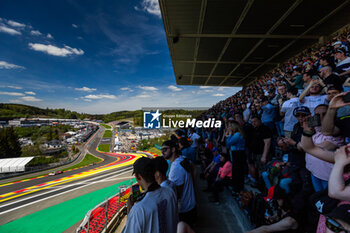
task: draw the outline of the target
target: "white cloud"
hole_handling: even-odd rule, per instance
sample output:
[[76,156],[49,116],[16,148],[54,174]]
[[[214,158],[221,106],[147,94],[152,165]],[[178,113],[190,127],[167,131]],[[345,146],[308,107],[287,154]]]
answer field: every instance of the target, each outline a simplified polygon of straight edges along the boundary
[[219,97],[223,97],[224,95],[225,94],[218,93],[217,94],[213,94],[212,96]]
[[38,102],[43,100],[38,98],[37,98],[33,96],[23,96],[25,97],[21,97],[19,98],[25,101],[32,102]]
[[83,98],[87,99],[116,99],[116,96],[114,95],[105,95],[102,94],[98,95],[88,95]]
[[[142,5],[142,9],[147,12],[151,14],[155,15],[159,17],[161,17],[161,14],[159,5],[158,0],[143,0],[141,4]],[[138,7],[134,7],[135,10],[139,10]]]
[[128,91],[133,92],[133,90],[132,89],[128,87],[123,87],[125,88],[120,88],[120,90],[124,91]]
[[79,55],[83,55],[84,53],[84,51],[80,49],[72,48],[68,46],[64,46],[64,48],[60,48],[52,45],[47,45],[35,43],[30,43],[28,44],[30,48],[30,49],[46,53],[50,55],[66,57],[68,55],[74,55],[72,54]]
[[26,91],[25,94],[30,95],[36,95],[36,93],[32,91]]
[[87,102],[92,102],[92,100],[90,99],[82,99]]
[[169,85],[171,86],[168,86],[168,90],[169,89],[173,91],[180,91],[183,89],[178,87],[177,87],[173,85]]
[[225,90],[226,89],[230,89],[232,87],[220,87],[219,86],[218,91],[220,91],[220,92]]
[[90,88],[83,86],[85,87],[79,88],[75,88],[75,90],[80,91],[90,92],[98,90],[95,88]]
[[0,69],[25,69],[25,67],[16,65],[15,64],[11,64],[4,61],[0,61]]
[[0,32],[6,33],[12,35],[21,35],[21,32],[18,31],[14,29],[7,27],[3,25],[1,25],[0,28]]
[[31,35],[38,36],[42,35],[42,33],[40,31],[36,30],[32,30],[30,33]]
[[200,86],[200,89],[209,89],[213,87],[210,86]]
[[141,98],[149,98],[153,96],[146,94],[140,94],[142,95],[138,95],[134,97]]
[[7,24],[13,27],[25,27],[26,25],[21,23],[15,22],[17,21],[9,20],[8,19]]
[[75,24],[72,24],[72,27],[77,28],[79,27]]
[[9,100],[10,103],[22,103],[22,101],[18,99],[12,99],[14,100]]
[[53,39],[53,37],[49,32],[47,35],[48,40],[49,39]]
[[137,88],[139,88],[143,90],[150,91],[154,91],[159,90],[155,87],[149,86],[139,86],[141,85],[137,86]]
[[19,86],[15,86],[9,85],[11,86],[7,86],[8,88],[17,89],[23,89],[23,88]]
[[0,92],[0,95],[4,95],[15,96],[24,96],[24,94],[23,93],[13,92]]

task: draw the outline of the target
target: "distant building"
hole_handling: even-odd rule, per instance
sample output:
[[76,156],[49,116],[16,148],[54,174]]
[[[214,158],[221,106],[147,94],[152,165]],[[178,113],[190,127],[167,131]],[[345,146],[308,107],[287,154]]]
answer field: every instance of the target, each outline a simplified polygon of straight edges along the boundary
[[28,138],[20,138],[18,141],[20,142],[21,146],[30,146],[34,145],[34,144],[31,139],[27,137]]
[[62,143],[58,140],[55,139],[50,141],[46,143],[45,142],[45,147],[49,149],[55,149],[60,148],[62,147]]

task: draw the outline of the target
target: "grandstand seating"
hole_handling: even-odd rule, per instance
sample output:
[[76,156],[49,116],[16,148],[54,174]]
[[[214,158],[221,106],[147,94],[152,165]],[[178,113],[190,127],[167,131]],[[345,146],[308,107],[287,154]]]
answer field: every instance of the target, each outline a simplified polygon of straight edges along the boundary
[[106,201],[104,201],[99,204],[93,209],[88,212],[85,218],[82,223],[77,230],[77,233],[98,233],[103,231],[114,217],[126,206],[127,199],[128,199],[131,193],[132,188],[130,187],[117,194]]

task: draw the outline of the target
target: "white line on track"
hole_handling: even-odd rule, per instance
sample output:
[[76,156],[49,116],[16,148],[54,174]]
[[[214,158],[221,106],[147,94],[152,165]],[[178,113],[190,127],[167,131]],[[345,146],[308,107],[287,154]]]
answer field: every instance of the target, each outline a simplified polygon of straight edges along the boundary
[[[66,191],[62,193],[57,194],[52,196],[47,197],[36,201],[19,206],[2,212],[0,212],[0,215],[7,214],[5,213],[11,212],[18,209],[34,204],[51,198],[62,195],[66,193],[68,193],[78,189],[80,189],[87,186],[91,185],[94,183],[90,183],[80,187]],[[124,172],[120,174],[117,175],[119,175],[124,174],[130,171],[125,171],[127,172]]]
[[[126,168],[128,169],[124,169],[110,173],[97,177],[91,178],[91,179],[76,183],[65,186],[61,188],[52,190],[47,192],[32,196],[22,199],[12,202],[4,204],[5,205],[0,205],[0,209],[1,208],[14,204],[21,202],[40,196],[45,195],[49,193],[55,192],[65,188],[82,184],[85,184],[81,182],[84,182],[99,179],[102,177],[110,176],[114,174],[116,175],[113,176],[116,176],[132,171],[132,168]],[[26,204],[28,205],[33,204],[38,202],[39,201],[45,200],[52,197],[57,196],[55,195],[47,198],[41,199],[37,201]],[[83,186],[76,188],[77,189],[90,185],[94,183],[90,183]],[[0,212],[0,215],[5,213],[10,211],[6,211],[4,212]],[[70,190],[66,191],[68,192],[71,191],[76,190],[74,189]],[[21,207],[21,206],[18,207],[14,209],[22,208]],[[65,192],[63,192],[59,194],[67,193]],[[23,207],[26,206],[25,204]],[[115,173],[117,173],[119,174],[115,174]],[[121,172],[123,173],[118,173]]]

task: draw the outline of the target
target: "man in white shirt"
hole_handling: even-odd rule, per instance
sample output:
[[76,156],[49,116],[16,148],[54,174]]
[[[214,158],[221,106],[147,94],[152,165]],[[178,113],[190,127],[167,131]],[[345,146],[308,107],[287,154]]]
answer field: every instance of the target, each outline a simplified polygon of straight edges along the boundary
[[[155,180],[155,172],[154,165],[151,159],[143,157],[135,161],[134,165],[134,171],[135,177],[142,189],[146,191],[142,200],[133,205],[127,217],[127,222],[125,228],[123,229],[123,233],[164,233],[176,233],[178,220],[176,201],[176,197],[173,191],[167,188],[160,187]],[[132,198],[129,198],[128,205],[133,204]]]
[[198,147],[198,141],[200,137],[195,131],[192,127],[190,130],[189,138],[190,138],[192,142],[191,147],[196,148]]
[[[314,115],[314,110],[316,107],[317,106],[321,104],[327,104],[327,95],[320,95],[320,94],[322,90],[321,81],[320,79],[318,80],[313,80],[311,81],[309,86],[303,91],[299,97],[299,100],[302,104],[302,106],[305,106],[309,108],[312,115]],[[307,95],[306,97],[307,93],[311,94],[308,97]]]
[[287,92],[287,96],[288,100],[283,103],[282,106],[280,113],[281,113],[281,116],[284,116],[284,128],[285,136],[289,138],[291,138],[291,134],[293,130],[294,125],[298,122],[297,118],[293,115],[293,112],[295,108],[301,105],[297,96],[296,98],[297,93],[298,95],[298,89],[294,88],[296,87],[291,87]]
[[169,140],[164,142],[161,149],[163,154],[164,158],[171,161],[171,167],[169,173],[169,179],[176,184],[177,194],[179,201],[179,209],[178,207],[179,214],[179,220],[187,223],[192,226],[196,220],[196,204],[195,195],[191,173],[191,165],[188,159],[185,159],[185,157],[179,155],[179,149],[177,145],[174,141]]

